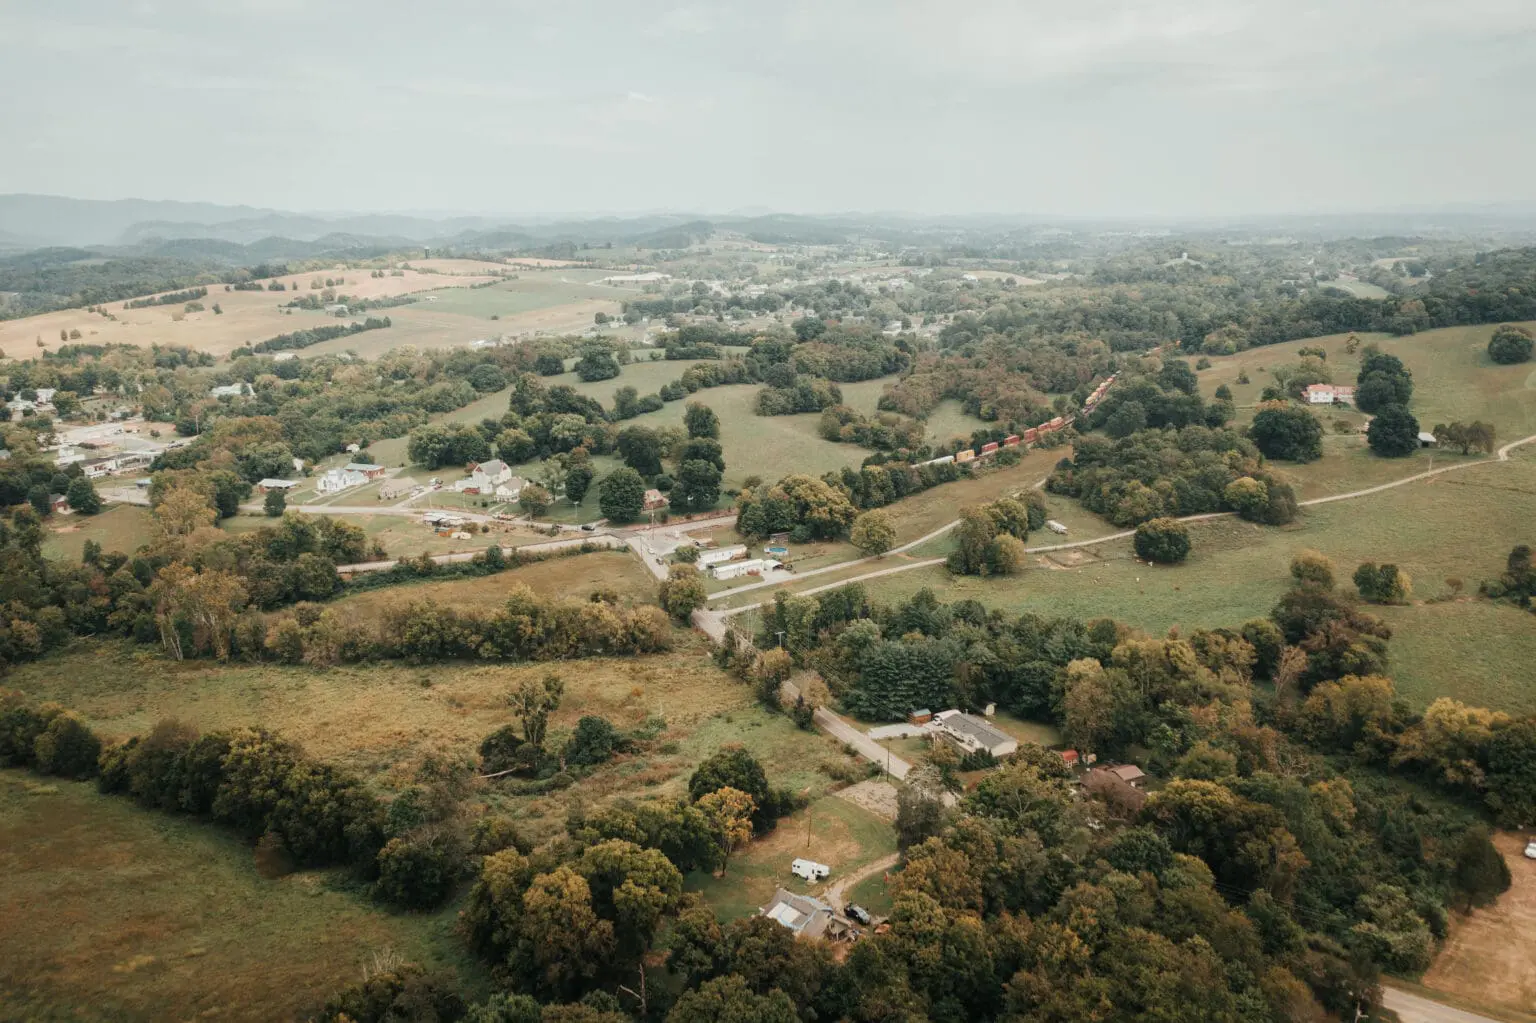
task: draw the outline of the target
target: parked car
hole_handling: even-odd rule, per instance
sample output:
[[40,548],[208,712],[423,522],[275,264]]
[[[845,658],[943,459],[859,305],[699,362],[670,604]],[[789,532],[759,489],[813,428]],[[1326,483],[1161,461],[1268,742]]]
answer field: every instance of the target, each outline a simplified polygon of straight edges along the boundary
[[864,908],[856,904],[850,904],[845,907],[845,915],[856,922],[867,926],[871,924],[872,920],[871,914]]
[[1529,842],[1524,851],[1524,855],[1528,858],[1536,860],[1536,839],[1534,839]]
[[581,525],[581,531],[591,532],[595,531],[596,525],[589,523]]

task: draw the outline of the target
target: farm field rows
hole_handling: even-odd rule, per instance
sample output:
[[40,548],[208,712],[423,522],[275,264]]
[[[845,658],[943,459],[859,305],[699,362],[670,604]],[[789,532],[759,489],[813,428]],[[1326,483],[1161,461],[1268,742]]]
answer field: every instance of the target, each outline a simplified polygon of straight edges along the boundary
[[392,952],[430,968],[451,968],[470,991],[488,989],[488,980],[454,933],[455,909],[451,906],[429,915],[387,913],[357,893],[342,891],[327,873],[301,873],[270,881],[256,874],[251,848],[203,822],[138,808],[126,799],[98,794],[93,784],[40,779],[21,770],[0,770],[0,920],[47,919],[47,926],[0,926],[0,1018],[22,1020],[123,1021],[206,1018],[259,1021],[298,1017],[316,1008],[340,986],[360,980],[375,956]]

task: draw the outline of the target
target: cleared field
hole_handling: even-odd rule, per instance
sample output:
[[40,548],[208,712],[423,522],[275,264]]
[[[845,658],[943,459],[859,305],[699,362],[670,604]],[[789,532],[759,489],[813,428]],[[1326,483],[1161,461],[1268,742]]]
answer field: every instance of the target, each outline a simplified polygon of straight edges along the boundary
[[1439,955],[1422,979],[1424,987],[1448,993],[1471,1004],[1529,1014],[1536,1005],[1536,864],[1522,856],[1526,835],[1499,832],[1493,837],[1512,874],[1512,887],[1491,907],[1452,917],[1449,935]]
[[629,550],[610,550],[557,558],[478,578],[415,583],[370,590],[341,598],[336,605],[370,618],[382,607],[396,603],[424,601],[443,606],[486,609],[500,606],[513,588],[524,584],[541,596],[585,600],[596,590],[616,591],[621,601],[628,603],[654,602],[657,589],[656,580]]
[[110,507],[95,516],[50,516],[41,551],[47,558],[78,562],[88,539],[99,543],[105,552],[119,551],[130,554],[152,538],[152,521],[149,509],[141,506],[119,505]]
[[[287,315],[281,306],[297,297],[312,294],[310,280],[341,276],[346,280],[337,291],[358,298],[392,297],[435,289],[458,288],[493,277],[408,272],[402,277],[371,278],[369,269],[342,269],[283,276],[290,289],[282,292],[224,291],[222,285],[209,285],[202,312],[184,313],[181,304],[124,310],[122,302],[107,305],[116,322],[78,308],[0,323],[0,349],[15,357],[38,355],[37,338],[50,350],[60,347],[60,331],[79,330],[85,343],[156,344],[182,345],[221,356],[242,345],[301,329],[345,322],[317,311],[296,311]],[[327,343],[337,350],[378,344],[369,334],[395,336],[386,348],[409,342],[403,339],[413,332],[409,327],[400,326]],[[400,307],[376,315],[396,316],[410,307]],[[487,270],[502,271],[499,265],[483,264]],[[224,311],[219,315],[211,310],[215,303]],[[306,353],[327,348],[315,346]]]
[[636,658],[592,659],[570,664],[481,665],[460,663],[415,667],[390,663],[327,669],[164,660],[153,648],[115,642],[79,644],[64,654],[13,672],[6,684],[40,700],[53,699],[77,710],[108,738],[142,734],[162,718],[176,718],[206,729],[261,723],[302,744],[312,754],[372,776],[429,750],[470,753],[485,735],[512,720],[504,698],[523,679],[558,672],[566,682],[566,699],[551,721],[554,729],[571,728],[582,714],[600,714],[628,728],[652,714],[663,713],[671,727],[690,731],[719,711],[749,711],[753,700],[747,688],[713,667],[699,638],[678,632],[678,651]]
[[[974,598],[991,607],[1085,618],[1110,617],[1158,634],[1169,629],[1229,625],[1267,614],[1289,583],[1288,563],[1299,549],[1314,548],[1333,558],[1343,586],[1361,561],[1394,562],[1411,574],[1415,601],[1452,596],[1449,579],[1461,579],[1466,592],[1474,592],[1479,580],[1497,575],[1511,546],[1531,540],[1531,501],[1536,492],[1536,456],[1518,453],[1510,462],[1490,464],[1354,500],[1309,508],[1295,525],[1276,529],[1228,519],[1192,526],[1194,549],[1186,564],[1175,567],[1150,566],[1136,561],[1129,540],[1032,556],[1029,570],[1010,578],[951,577],[940,565],[869,580],[864,585],[879,598],[894,601],[928,586],[947,601]],[[1536,618],[1505,606],[1465,598],[1376,609],[1399,631],[1392,643],[1392,673],[1404,698],[1421,707],[1441,694],[1508,711],[1536,711],[1536,695],[1525,682],[1536,654]]]
[[831,795],[816,801],[806,810],[780,821],[776,831],[754,841],[731,857],[723,878],[697,873],[687,876],[685,889],[701,892],[722,921],[750,915],[771,899],[776,886],[801,894],[817,895],[827,887],[827,882],[809,884],[789,872],[794,858],[808,858],[833,868],[829,882],[878,858],[896,852],[895,834],[890,824],[865,809]]
[[[1361,342],[1375,341],[1385,353],[1396,355],[1413,374],[1415,391],[1409,407],[1426,431],[1436,424],[1479,419],[1494,424],[1501,443],[1536,433],[1536,370],[1530,365],[1501,366],[1488,359],[1485,351],[1492,325],[1437,329],[1410,336],[1359,335]],[[1368,417],[1323,406],[1315,410],[1325,425],[1324,459],[1303,466],[1277,462],[1276,468],[1297,486],[1299,496],[1307,498],[1356,489],[1423,471],[1431,457],[1429,451],[1402,459],[1383,459],[1370,454],[1363,435],[1339,435],[1331,431],[1331,421],[1338,417],[1359,427]],[[1234,356],[1212,359],[1212,367],[1199,373],[1202,392],[1209,397],[1220,384],[1228,385],[1239,408],[1238,425],[1249,423],[1263,387],[1272,382],[1269,369],[1299,361],[1298,348],[1322,346],[1336,383],[1353,383],[1359,370],[1359,358],[1344,351],[1347,335],[1335,335],[1252,349]],[[1432,454],[1436,465],[1463,460],[1462,456],[1443,451]],[[1250,383],[1237,383],[1238,375],[1246,371]]]
[[[924,491],[885,507],[896,525],[898,546],[918,539],[956,519],[961,509],[1029,489],[1044,478],[1063,452],[1038,450],[1027,452],[1018,465]],[[778,588],[793,591],[832,584],[856,576],[946,554],[953,543],[946,533],[901,554],[892,554],[876,562],[849,566],[845,572],[831,572],[802,579],[794,574],[784,577],[780,586],[757,589],[734,596],[724,591],[710,606],[720,608],[771,600]],[[1063,540],[1081,540],[1116,532],[1116,528],[1069,500],[1046,494],[1048,514],[1070,528]],[[791,551],[797,570],[802,571],[860,559],[864,555],[847,542],[816,545],[817,560],[806,560],[792,544]],[[1054,534],[1042,532],[1032,535],[1032,545],[1051,543]]]
[[425,293],[420,304],[431,304],[434,311],[453,313],[487,319],[527,312],[552,306],[592,299],[612,300],[611,292],[588,283],[603,275],[601,271],[579,270],[522,271],[517,279],[471,289],[447,289]]
[[456,912],[450,908],[433,915],[386,914],[358,896],[332,889],[325,874],[303,873],[268,881],[257,876],[249,848],[204,823],[138,809],[127,800],[100,795],[90,784],[40,780],[22,771],[0,771],[0,920],[0,1017],[14,1020],[105,1021],[209,1018],[261,1021],[302,1017],[339,987],[360,980],[373,955],[391,950],[428,968],[453,968],[470,991],[485,990],[487,980],[453,933]]

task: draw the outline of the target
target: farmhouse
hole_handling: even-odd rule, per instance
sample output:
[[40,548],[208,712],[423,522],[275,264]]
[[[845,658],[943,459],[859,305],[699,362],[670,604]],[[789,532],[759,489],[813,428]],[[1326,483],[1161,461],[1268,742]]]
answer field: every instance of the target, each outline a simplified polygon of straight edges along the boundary
[[[473,463],[469,464],[470,475],[454,482],[453,487],[456,492],[490,495],[498,492],[498,485],[511,482],[513,478],[511,470],[504,461],[493,459],[482,463]],[[522,487],[519,480],[518,491]]]
[[514,476],[495,487],[495,496],[505,501],[515,501],[519,499],[522,490],[527,482],[520,476]]
[[512,472],[509,466],[503,461],[499,459],[492,459],[481,463],[470,463],[467,468],[471,475],[479,475],[487,477],[492,485],[499,484],[511,478]]
[[760,909],[760,913],[787,928],[797,937],[811,939],[846,940],[851,937],[853,929],[849,923],[838,916],[830,905],[817,899],[792,893],[782,888],[776,888],[773,899]]
[[1017,751],[1018,741],[991,725],[981,718],[956,710],[947,710],[934,715],[929,728],[950,740],[967,752],[984,750],[996,757],[1002,757]]
[[369,480],[381,478],[386,471],[385,467],[371,463],[351,462],[344,465],[344,471],[359,473]]
[[745,545],[734,545],[700,552],[696,562],[701,572],[711,566],[724,563],[745,555],[749,551]]
[[1304,392],[1307,403],[1317,405],[1329,405],[1339,403],[1353,403],[1355,394],[1355,387],[1346,385],[1320,384],[1309,385]]

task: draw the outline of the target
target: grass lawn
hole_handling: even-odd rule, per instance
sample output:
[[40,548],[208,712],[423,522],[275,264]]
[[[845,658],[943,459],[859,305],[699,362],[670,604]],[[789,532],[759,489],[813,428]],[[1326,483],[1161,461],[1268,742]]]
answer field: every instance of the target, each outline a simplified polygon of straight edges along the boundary
[[100,544],[104,552],[118,551],[129,554],[151,540],[153,531],[151,514],[148,508],[131,505],[113,505],[94,516],[75,515],[50,517],[47,521],[41,552],[48,558],[74,562],[80,559],[86,541],[93,540]]
[[[1481,420],[1494,424],[1500,443],[1536,433],[1536,371],[1528,364],[1503,367],[1490,361],[1485,352],[1492,325],[1438,329],[1400,338],[1383,335],[1359,335],[1361,340],[1377,343],[1384,352],[1397,356],[1413,374],[1415,389],[1409,406],[1425,431],[1442,422]],[[1427,466],[1428,452],[1405,459],[1383,459],[1370,454],[1362,435],[1336,435],[1328,424],[1336,417],[1360,426],[1368,418],[1358,413],[1327,408],[1316,410],[1325,424],[1324,459],[1303,466],[1277,462],[1277,468],[1297,486],[1299,496],[1307,498],[1356,489],[1422,471]],[[1335,335],[1251,349],[1233,356],[1212,359],[1212,367],[1199,373],[1202,392],[1209,397],[1221,383],[1229,386],[1239,410],[1237,425],[1247,425],[1274,366],[1299,363],[1298,349],[1303,346],[1324,347],[1335,382],[1353,384],[1359,369],[1359,358],[1344,351],[1347,335]],[[1436,466],[1464,457],[1447,451],[1434,454]],[[1249,384],[1236,382],[1241,372],[1248,373]]]
[[880,917],[889,916],[893,909],[893,900],[883,873],[877,873],[861,881],[850,889],[847,896],[848,902],[861,906],[875,916]]
[[432,915],[388,914],[358,895],[331,888],[326,873],[302,873],[265,881],[256,874],[250,848],[206,823],[140,809],[125,799],[100,795],[91,784],[40,779],[23,771],[0,771],[0,920],[0,1017],[7,1019],[93,1021],[188,1019],[205,1017],[259,1021],[304,1017],[337,989],[359,981],[374,955],[390,950],[427,968],[452,968],[471,991],[484,991],[488,982],[454,933],[456,913],[452,907]]
[[831,882],[840,875],[896,851],[895,834],[890,824],[871,813],[843,799],[831,796],[816,800],[807,809],[780,821],[776,830],[734,853],[722,878],[696,872],[685,879],[685,889],[700,892],[722,921],[751,915],[770,900],[778,885],[796,893],[817,895],[827,887],[827,882],[809,884],[789,872],[794,858],[808,858],[832,867]]

